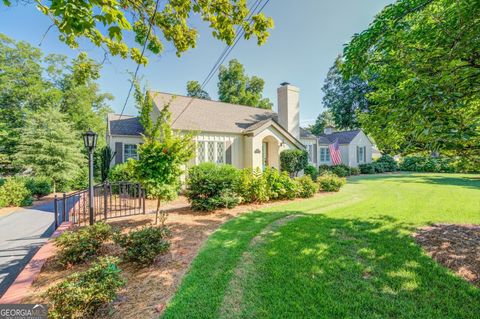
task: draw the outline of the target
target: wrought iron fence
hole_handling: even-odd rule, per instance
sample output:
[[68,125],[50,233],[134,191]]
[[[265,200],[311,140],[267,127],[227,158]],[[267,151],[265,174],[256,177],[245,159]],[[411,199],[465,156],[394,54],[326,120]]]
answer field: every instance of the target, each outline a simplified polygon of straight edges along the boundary
[[[139,183],[121,182],[105,183],[94,186],[93,205],[94,221],[105,220],[112,218],[141,214],[145,214],[145,191]],[[55,226],[56,227],[65,221],[69,221],[76,225],[85,225],[89,224],[89,194],[88,190],[83,190],[68,194],[64,193],[62,197],[55,196],[54,204]]]

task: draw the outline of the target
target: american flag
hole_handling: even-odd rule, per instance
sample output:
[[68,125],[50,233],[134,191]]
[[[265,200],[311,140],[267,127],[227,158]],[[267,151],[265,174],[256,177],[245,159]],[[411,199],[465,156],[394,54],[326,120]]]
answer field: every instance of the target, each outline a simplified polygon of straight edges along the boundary
[[338,139],[336,139],[333,143],[329,144],[329,148],[331,160],[333,164],[333,165],[337,165],[341,163],[341,157],[339,148]]

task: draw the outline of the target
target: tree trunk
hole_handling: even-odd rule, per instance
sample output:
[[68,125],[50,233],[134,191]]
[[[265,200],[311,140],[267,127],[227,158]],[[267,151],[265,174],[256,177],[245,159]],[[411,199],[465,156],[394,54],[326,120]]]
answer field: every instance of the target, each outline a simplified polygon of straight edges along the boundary
[[52,184],[53,182],[53,192],[55,195],[56,191],[56,183],[53,179]]
[[161,204],[161,200],[159,197],[157,200],[157,205],[155,217],[155,225],[159,224],[158,223],[158,216],[160,209]]

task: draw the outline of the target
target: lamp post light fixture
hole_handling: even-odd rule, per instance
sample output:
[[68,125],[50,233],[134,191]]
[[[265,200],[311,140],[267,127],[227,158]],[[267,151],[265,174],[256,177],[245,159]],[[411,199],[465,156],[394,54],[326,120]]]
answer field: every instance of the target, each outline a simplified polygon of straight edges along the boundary
[[93,186],[93,153],[96,146],[98,135],[90,130],[83,134],[84,144],[88,151],[89,159],[89,224],[93,226],[94,220],[94,216],[93,199],[94,195]]

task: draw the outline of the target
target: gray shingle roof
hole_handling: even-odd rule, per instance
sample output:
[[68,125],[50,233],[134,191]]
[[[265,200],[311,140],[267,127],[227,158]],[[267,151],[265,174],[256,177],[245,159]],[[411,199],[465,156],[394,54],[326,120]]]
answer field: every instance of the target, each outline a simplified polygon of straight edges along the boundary
[[[190,97],[158,92],[150,92],[151,95],[157,107],[162,108],[166,103],[170,103],[170,110],[172,114],[172,119],[176,120],[173,126],[174,129],[212,132],[241,133],[246,129],[251,127],[255,123],[269,119],[276,119],[277,114],[269,110],[246,106],[215,101],[199,99]],[[182,113],[188,104],[188,110]]]
[[360,130],[353,130],[349,131],[344,131],[336,132],[329,134],[322,134],[318,136],[319,142],[319,144],[329,144],[335,142],[338,138],[338,143],[341,144],[348,144],[359,134]]
[[300,127],[300,138],[312,139],[316,139],[317,137],[309,131],[305,129]]
[[110,134],[117,135],[137,136],[143,133],[143,126],[141,125],[138,117],[131,116],[125,115],[121,116],[121,119],[119,114],[111,114],[111,113],[107,115],[107,119],[109,124]]

